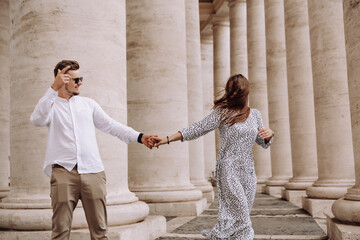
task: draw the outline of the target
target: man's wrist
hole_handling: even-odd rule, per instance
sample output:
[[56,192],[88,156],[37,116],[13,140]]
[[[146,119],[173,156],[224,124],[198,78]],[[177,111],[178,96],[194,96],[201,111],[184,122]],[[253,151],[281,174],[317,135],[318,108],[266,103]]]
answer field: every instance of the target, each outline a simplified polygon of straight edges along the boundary
[[141,141],[144,134],[142,133],[140,133],[137,140],[138,143],[143,144],[142,141]]

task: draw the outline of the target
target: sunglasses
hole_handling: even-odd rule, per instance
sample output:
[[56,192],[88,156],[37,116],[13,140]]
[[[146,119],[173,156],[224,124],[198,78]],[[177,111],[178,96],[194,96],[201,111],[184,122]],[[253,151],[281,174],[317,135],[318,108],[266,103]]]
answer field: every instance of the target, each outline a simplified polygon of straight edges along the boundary
[[83,81],[83,77],[78,77],[80,78],[73,78],[71,79],[75,81],[75,84],[78,84],[80,80],[82,82]]

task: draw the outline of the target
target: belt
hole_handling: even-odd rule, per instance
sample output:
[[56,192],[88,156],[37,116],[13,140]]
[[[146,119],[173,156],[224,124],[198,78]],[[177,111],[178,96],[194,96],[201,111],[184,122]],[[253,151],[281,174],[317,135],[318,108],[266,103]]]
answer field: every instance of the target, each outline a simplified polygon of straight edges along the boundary
[[[58,164],[53,164],[52,167],[55,168],[64,168],[64,167]],[[73,169],[77,169],[77,164],[76,164]]]

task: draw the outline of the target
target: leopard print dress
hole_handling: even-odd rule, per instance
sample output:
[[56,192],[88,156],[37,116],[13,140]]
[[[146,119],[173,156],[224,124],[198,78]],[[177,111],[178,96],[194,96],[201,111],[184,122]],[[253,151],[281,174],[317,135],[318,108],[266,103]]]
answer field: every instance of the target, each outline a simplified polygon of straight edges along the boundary
[[216,109],[204,119],[185,128],[180,131],[184,140],[193,140],[219,127],[221,147],[217,157],[216,172],[218,187],[219,210],[217,223],[212,229],[201,232],[207,239],[250,240],[254,239],[254,233],[250,217],[250,212],[255,198],[257,180],[254,167],[254,160],[252,152],[253,145],[255,142],[265,148],[269,147],[273,141],[273,138],[267,143],[257,134],[260,129],[264,128],[262,121],[261,114],[257,109],[251,109],[248,118],[243,122],[237,123],[231,126],[220,124],[220,109]]

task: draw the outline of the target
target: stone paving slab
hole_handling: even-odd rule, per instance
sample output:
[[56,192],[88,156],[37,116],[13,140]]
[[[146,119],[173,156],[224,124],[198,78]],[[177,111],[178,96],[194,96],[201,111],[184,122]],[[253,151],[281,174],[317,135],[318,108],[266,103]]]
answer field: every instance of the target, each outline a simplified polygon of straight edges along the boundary
[[[255,234],[255,240],[263,240],[267,239],[272,240],[323,240],[328,239],[324,231],[306,211],[285,200],[265,194],[257,193],[251,214],[251,218]],[[201,234],[202,230],[211,228],[217,223],[218,205],[217,198],[200,216],[182,221],[179,220],[180,224],[172,228],[170,232],[158,239],[159,240],[170,240],[201,239],[206,239]],[[176,219],[169,218],[170,221],[176,221]]]

